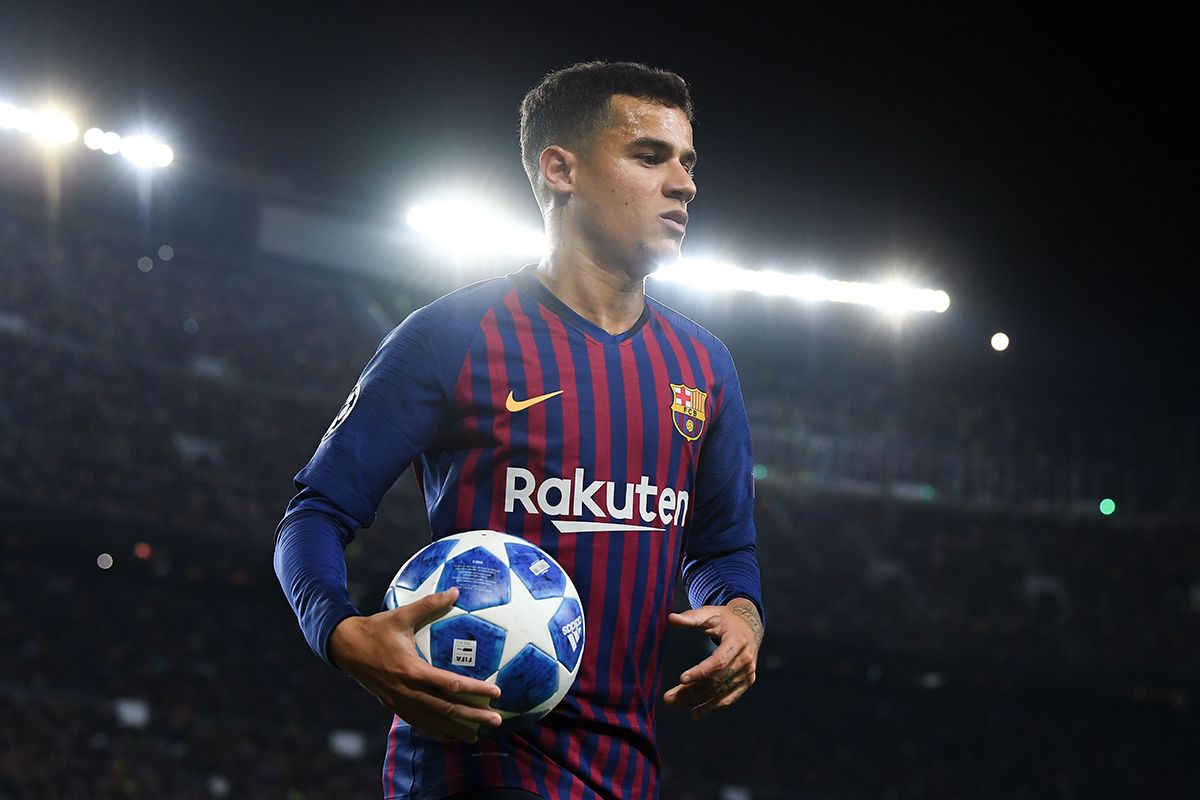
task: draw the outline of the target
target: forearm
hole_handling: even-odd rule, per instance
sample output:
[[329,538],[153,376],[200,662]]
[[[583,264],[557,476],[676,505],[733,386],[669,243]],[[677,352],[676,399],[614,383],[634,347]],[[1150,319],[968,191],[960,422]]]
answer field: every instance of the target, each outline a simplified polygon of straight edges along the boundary
[[737,598],[741,598],[753,605],[760,627],[766,624],[761,594],[761,581],[759,568],[753,544],[733,551],[712,555],[684,558],[683,577],[691,605],[696,608],[705,605],[727,605]]
[[274,567],[282,588],[296,615],[309,646],[325,661],[337,667],[329,652],[329,640],[333,630],[343,619],[360,613],[351,602],[346,583],[344,544],[350,534],[335,518],[312,510],[301,510],[288,515],[280,525],[274,555]]

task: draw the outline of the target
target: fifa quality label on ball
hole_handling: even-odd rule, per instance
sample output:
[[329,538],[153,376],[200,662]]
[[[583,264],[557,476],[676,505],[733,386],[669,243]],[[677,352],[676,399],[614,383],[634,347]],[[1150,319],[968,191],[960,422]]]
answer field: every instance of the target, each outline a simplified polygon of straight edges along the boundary
[[477,642],[473,640],[455,639],[453,642],[453,661],[455,665],[469,667],[475,667]]

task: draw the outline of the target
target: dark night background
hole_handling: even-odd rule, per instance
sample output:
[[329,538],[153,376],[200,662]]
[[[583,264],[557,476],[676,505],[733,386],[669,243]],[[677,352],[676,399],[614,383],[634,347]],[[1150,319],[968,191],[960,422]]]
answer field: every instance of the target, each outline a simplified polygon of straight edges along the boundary
[[[429,262],[407,261],[382,278],[262,253],[253,240],[259,205],[273,202],[401,228],[404,210],[440,188],[470,186],[536,225],[540,220],[519,159],[517,104],[545,73],[584,59],[634,60],[678,71],[692,86],[700,164],[684,254],[865,282],[903,272],[915,285],[948,291],[950,310],[893,323],[869,309],[661,289],[666,300],[721,335],[738,359],[762,473],[755,502],[770,625],[759,685],[730,713],[693,727],[660,712],[665,800],[1199,796],[1193,743],[1200,740],[1200,370],[1193,280],[1198,128],[1194,25],[1153,11],[960,10],[937,14],[898,9],[632,7],[331,4],[0,3],[0,101],[30,108],[55,98],[84,126],[159,132],[177,160],[155,177],[154,213],[138,205],[131,170],[72,144],[56,209],[42,195],[42,162],[35,145],[0,129],[0,670],[0,797],[378,797],[378,764],[389,715],[308,651],[270,568],[271,535],[301,467],[387,327],[430,298]],[[407,474],[385,500],[378,524],[347,551],[354,600],[371,605],[398,562],[429,537]],[[336,755],[326,739],[332,729],[357,731],[366,747],[356,758]],[[667,672],[703,656],[695,642],[668,636]],[[153,709],[141,724],[120,717],[119,697]],[[1008,352],[992,353],[988,337],[1001,329],[1013,338]],[[1112,495],[1119,513],[1097,516],[1096,499]],[[176,257],[133,266],[173,242]],[[100,550],[115,556],[112,569],[96,569]]]
[[309,10],[282,4],[190,8],[119,3],[87,6],[6,5],[0,43],[0,85],[9,96],[65,96],[113,129],[148,121],[172,141],[183,165],[192,152],[252,166],[287,178],[302,192],[395,210],[446,181],[471,180],[506,196],[535,223],[536,211],[517,158],[516,107],[522,95],[547,71],[582,59],[639,60],[676,70],[691,82],[697,110],[696,141],[702,162],[687,251],[695,255],[718,244],[745,265],[817,263],[827,276],[869,281],[890,263],[904,264],[916,283],[948,289],[955,315],[971,326],[970,346],[983,349],[992,330],[1007,330],[1014,342],[1005,358],[1029,373],[1039,392],[1080,389],[1098,395],[1153,393],[1153,402],[1175,403],[1194,378],[1188,276],[1197,126],[1187,111],[1196,94],[1196,75],[1182,24],[1147,11],[1066,15],[964,11],[925,16],[906,10],[830,13],[808,9],[709,14],[693,9],[509,9],[451,5],[434,12],[352,3]]

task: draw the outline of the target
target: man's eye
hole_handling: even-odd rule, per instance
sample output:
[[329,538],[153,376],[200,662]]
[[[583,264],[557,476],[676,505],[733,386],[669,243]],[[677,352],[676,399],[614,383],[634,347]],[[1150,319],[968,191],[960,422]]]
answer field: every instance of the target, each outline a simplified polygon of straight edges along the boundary
[[661,159],[657,155],[653,154],[644,154],[637,157],[646,164],[654,165],[661,163]]

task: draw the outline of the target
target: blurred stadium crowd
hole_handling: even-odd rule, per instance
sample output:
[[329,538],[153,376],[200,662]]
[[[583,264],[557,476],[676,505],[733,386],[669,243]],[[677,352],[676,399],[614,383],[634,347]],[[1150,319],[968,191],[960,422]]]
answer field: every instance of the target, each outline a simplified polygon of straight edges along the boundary
[[[179,240],[164,242],[97,216],[47,216],[16,203],[0,203],[0,623],[0,797],[373,797],[389,715],[363,691],[309,654],[270,569],[272,536],[300,469],[389,325],[432,296],[415,285],[342,274]],[[759,463],[757,522],[769,625],[758,685],[735,710],[696,725],[659,713],[667,798],[735,800],[754,798],[1200,796],[1191,750],[1200,737],[1196,675],[1200,665],[1200,502],[1196,415],[1133,418],[1112,441],[1087,409],[1021,405],[1004,398],[922,386],[901,394],[780,367],[755,341],[727,337],[741,372]],[[351,591],[363,609],[375,608],[393,571],[429,534],[407,475],[386,499],[378,522],[349,548]],[[667,673],[694,660],[699,642],[672,638]],[[1094,504],[1105,492],[1120,497],[1121,514],[1102,518]]]

